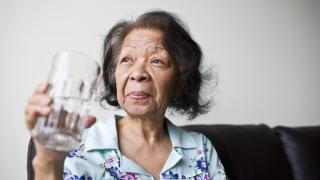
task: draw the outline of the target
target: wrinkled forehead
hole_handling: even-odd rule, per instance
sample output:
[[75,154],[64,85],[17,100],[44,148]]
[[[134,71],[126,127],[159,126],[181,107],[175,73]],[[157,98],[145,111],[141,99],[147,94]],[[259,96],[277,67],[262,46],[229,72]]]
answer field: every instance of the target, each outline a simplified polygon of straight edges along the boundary
[[162,32],[158,30],[148,29],[135,29],[130,32],[125,38],[122,45],[122,49],[125,50],[133,50],[152,51],[161,51],[165,50],[163,45],[162,38]]

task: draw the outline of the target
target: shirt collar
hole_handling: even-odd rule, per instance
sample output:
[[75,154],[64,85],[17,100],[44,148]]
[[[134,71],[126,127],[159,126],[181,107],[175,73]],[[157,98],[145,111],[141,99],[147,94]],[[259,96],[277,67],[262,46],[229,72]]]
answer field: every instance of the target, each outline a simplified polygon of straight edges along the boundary
[[[116,116],[112,116],[112,118],[105,120],[98,120],[91,128],[84,130],[83,136],[85,147],[84,145],[85,151],[97,150],[108,149],[119,149],[118,143],[118,139],[116,125]],[[193,138],[189,133],[182,129],[174,125],[170,120],[166,119],[166,125],[169,136],[172,143],[173,148],[181,148],[185,149],[196,148],[197,144]]]
[[197,146],[197,144],[194,139],[189,133],[182,129],[174,125],[170,120],[166,119],[166,124],[168,132],[169,135],[172,143],[173,148],[180,148],[187,149],[196,148]]
[[85,151],[97,150],[108,149],[119,149],[118,145],[118,141],[116,125],[116,121],[115,116],[113,116],[109,119],[103,120],[99,120],[90,128],[85,130],[83,134],[84,144]]
[[[116,125],[116,121],[117,117],[113,116],[112,118],[104,120],[98,120],[91,128],[85,129],[83,133],[82,132],[83,137],[84,149],[85,151],[102,150],[110,149],[119,150],[117,132]],[[167,130],[172,143],[172,150],[162,170],[161,174],[165,172],[173,167],[182,160],[184,155],[183,150],[186,149],[190,149],[197,148],[197,143],[194,139],[192,135],[184,130],[174,125],[170,120],[166,119],[165,123],[166,123]],[[122,155],[123,170],[125,170],[146,175],[150,175],[141,167],[136,165],[135,163],[123,156]],[[180,168],[184,173],[185,175],[189,174],[193,174],[194,170],[190,167],[183,161]]]

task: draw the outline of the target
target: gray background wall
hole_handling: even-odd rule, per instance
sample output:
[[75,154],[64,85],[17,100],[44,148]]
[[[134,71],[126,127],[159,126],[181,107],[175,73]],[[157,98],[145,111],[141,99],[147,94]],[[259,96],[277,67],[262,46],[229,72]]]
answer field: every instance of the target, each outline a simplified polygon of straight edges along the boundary
[[[205,65],[215,64],[219,79],[219,85],[214,92],[217,104],[209,113],[193,121],[186,121],[184,117],[174,116],[177,125],[192,123],[223,124],[256,124],[263,123],[273,126],[277,125],[296,126],[320,124],[320,79],[320,1],[302,0],[244,0],[240,1],[210,0],[164,0],[104,1],[92,0],[88,1],[68,0],[33,0],[29,1],[17,0],[0,0],[0,73],[1,91],[0,95],[1,127],[0,133],[1,143],[0,167],[1,179],[26,179],[26,152],[29,135],[24,126],[24,109],[28,98],[33,91],[36,85],[45,80],[50,66],[50,58],[57,52],[61,50],[76,50],[84,52],[97,59],[101,58],[101,46],[104,36],[110,27],[121,19],[130,19],[150,9],[159,8],[177,13],[189,26],[193,36],[203,48],[205,56]],[[112,112],[96,109],[92,112],[102,118],[109,116]]]

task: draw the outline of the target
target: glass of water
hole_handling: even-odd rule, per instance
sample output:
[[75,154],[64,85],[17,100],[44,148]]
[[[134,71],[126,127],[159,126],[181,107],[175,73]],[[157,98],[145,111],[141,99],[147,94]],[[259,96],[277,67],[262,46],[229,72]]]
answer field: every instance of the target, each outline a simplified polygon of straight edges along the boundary
[[83,122],[88,116],[90,109],[90,102],[97,87],[100,74],[100,66],[96,61],[83,53],[71,51],[66,51],[56,54],[52,59],[52,64],[48,79],[49,87],[47,93],[49,96],[53,98],[53,109],[47,117],[40,116],[35,127],[32,132],[33,137],[46,147],[52,149],[60,151],[68,151],[78,146],[80,141],[80,132],[83,127]]

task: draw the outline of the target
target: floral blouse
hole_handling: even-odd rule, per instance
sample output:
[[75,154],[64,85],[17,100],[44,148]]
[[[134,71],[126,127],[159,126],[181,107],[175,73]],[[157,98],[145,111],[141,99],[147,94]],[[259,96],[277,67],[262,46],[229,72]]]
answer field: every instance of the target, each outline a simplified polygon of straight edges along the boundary
[[[81,144],[79,148],[69,152],[65,161],[64,168],[64,180],[110,180],[114,179],[119,180],[130,180],[155,179],[145,169],[120,153],[118,145],[118,141],[116,125],[116,117],[104,121],[102,120],[97,121],[91,128],[84,130]],[[177,127],[167,120],[166,124],[173,148],[160,174],[160,179],[182,179],[211,180],[223,180],[227,179],[222,165],[219,159],[216,151],[209,140],[202,134],[193,132],[189,132]]]

